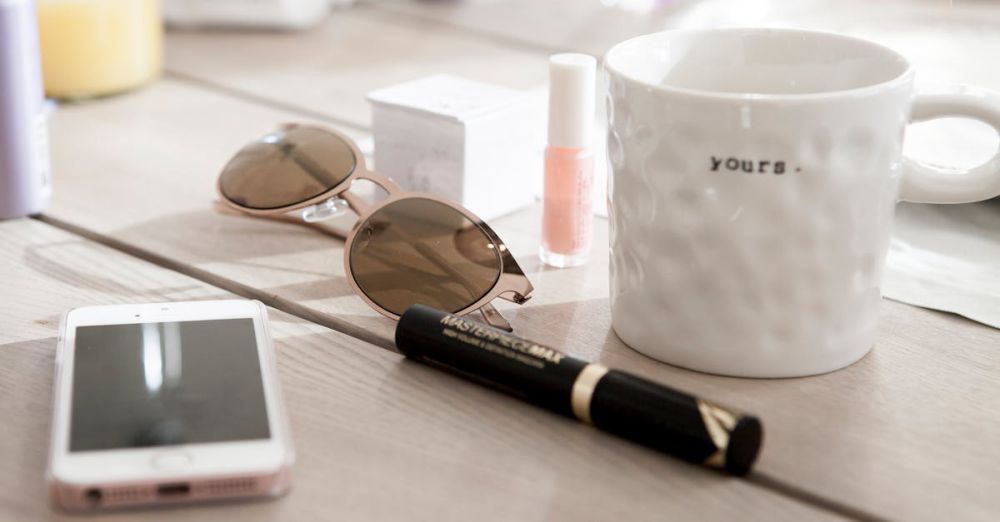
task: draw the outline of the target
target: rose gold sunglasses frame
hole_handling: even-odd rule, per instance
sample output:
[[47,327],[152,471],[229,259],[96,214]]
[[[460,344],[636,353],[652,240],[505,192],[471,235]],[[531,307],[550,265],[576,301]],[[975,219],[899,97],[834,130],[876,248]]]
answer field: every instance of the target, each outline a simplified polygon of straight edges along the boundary
[[[490,325],[509,331],[513,330],[508,322],[490,302],[498,297],[520,305],[529,300],[533,287],[502,240],[485,222],[466,209],[450,201],[430,194],[405,191],[388,177],[367,168],[365,158],[353,139],[334,129],[312,125],[296,124],[284,124],[279,129],[286,130],[305,128],[326,133],[348,145],[354,156],[355,166],[352,172],[342,181],[328,190],[305,201],[282,207],[263,209],[256,209],[245,207],[228,199],[222,191],[221,174],[217,183],[217,193],[223,209],[258,217],[290,221],[308,225],[304,220],[291,218],[288,213],[318,204],[337,197],[343,199],[358,217],[352,228],[346,235],[344,254],[345,274],[354,292],[371,307],[386,317],[398,320],[399,316],[372,301],[358,285],[353,275],[350,259],[350,252],[360,226],[377,211],[396,201],[414,198],[431,200],[452,208],[475,224],[493,244],[499,256],[500,272],[491,289],[477,301],[455,313],[462,315],[478,310]],[[357,180],[367,180],[377,185],[389,195],[386,199],[372,205],[350,192],[351,184]]]

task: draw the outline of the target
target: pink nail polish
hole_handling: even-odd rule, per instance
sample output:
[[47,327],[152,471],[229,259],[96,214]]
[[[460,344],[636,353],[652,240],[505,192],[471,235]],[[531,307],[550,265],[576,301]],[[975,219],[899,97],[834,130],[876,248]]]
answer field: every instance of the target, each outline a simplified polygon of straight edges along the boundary
[[550,56],[548,145],[545,155],[545,172],[543,206],[543,232],[540,258],[546,264],[557,267],[579,266],[587,262],[591,246],[593,165],[594,157],[592,134],[594,118],[594,96],[596,61],[591,55],[566,53]]

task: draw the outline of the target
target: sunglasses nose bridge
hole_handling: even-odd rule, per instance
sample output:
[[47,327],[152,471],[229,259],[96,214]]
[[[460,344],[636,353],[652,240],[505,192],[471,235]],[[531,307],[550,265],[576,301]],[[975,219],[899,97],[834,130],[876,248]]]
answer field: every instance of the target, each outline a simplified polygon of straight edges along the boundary
[[302,209],[301,214],[304,221],[311,223],[319,222],[331,219],[342,215],[350,210],[350,206],[347,200],[340,197],[332,197],[322,202]]

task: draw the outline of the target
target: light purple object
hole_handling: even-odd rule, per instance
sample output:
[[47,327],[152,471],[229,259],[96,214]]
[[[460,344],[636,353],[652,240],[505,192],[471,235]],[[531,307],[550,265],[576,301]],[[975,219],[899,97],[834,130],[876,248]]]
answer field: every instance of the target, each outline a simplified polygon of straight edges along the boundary
[[0,0],[0,220],[40,213],[47,203],[51,192],[49,169],[47,127],[48,109],[44,98],[41,72],[35,0]]

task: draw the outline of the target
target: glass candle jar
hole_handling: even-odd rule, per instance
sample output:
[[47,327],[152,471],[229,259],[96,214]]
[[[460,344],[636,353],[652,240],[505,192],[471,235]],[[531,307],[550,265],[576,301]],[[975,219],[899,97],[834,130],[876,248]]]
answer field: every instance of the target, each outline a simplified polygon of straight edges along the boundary
[[163,35],[160,0],[38,0],[39,29],[45,90],[48,96],[65,99],[85,98],[110,94],[134,88],[156,78],[162,69]]

